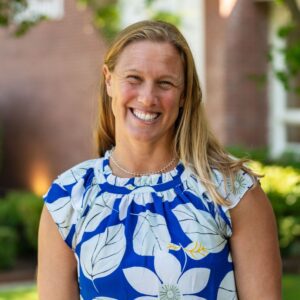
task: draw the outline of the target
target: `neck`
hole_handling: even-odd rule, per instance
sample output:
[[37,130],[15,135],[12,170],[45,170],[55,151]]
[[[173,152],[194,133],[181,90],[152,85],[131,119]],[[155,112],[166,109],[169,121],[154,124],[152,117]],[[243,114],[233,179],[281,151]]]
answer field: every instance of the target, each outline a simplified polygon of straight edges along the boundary
[[113,158],[121,168],[119,168],[112,160],[110,164],[114,174],[121,177],[132,177],[121,169],[122,168],[130,172],[140,174],[151,173],[155,173],[160,170],[167,166],[162,172],[166,172],[174,168],[178,160],[177,160],[172,144],[170,143],[155,145],[156,144],[143,143],[145,144],[139,143],[138,145],[126,142],[127,143],[119,143],[117,142],[113,152]]

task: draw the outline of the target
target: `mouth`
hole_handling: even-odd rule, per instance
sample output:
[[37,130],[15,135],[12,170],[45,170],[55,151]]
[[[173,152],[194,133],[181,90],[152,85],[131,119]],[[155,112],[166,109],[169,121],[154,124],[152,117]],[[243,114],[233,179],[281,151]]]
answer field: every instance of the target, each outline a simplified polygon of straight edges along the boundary
[[162,113],[147,112],[132,108],[130,108],[130,110],[135,117],[140,120],[146,122],[150,123],[151,122],[155,121],[161,114]]

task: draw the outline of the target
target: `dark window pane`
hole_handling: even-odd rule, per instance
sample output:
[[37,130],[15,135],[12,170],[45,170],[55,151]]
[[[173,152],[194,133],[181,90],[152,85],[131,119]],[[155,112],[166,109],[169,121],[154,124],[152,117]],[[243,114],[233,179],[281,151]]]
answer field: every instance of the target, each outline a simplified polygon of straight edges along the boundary
[[300,108],[300,94],[293,93],[289,93],[288,97],[287,106],[289,108]]
[[294,125],[289,124],[286,128],[287,128],[287,142],[292,143],[300,143],[300,124]]

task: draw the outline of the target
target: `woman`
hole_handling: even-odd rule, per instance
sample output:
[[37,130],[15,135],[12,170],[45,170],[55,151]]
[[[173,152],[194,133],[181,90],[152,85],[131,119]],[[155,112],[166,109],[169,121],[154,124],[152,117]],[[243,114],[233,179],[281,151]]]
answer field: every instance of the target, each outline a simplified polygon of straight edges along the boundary
[[244,161],[232,158],[221,147],[208,129],[203,110],[201,92],[191,52],[181,33],[172,25],[162,22],[143,21],[130,26],[121,32],[109,50],[104,61],[98,132],[99,159],[86,161],[68,170],[56,179],[45,197],[45,205],[40,222],[38,284],[40,299],[158,299],[273,299],[280,299],[280,261],[273,212],[253,173],[243,165]]

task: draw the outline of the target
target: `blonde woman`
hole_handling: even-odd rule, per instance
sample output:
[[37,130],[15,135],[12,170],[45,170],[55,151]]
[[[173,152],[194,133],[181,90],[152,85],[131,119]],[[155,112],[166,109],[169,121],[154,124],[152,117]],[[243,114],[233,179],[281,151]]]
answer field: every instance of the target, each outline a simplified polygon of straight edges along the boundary
[[252,299],[273,300],[280,299],[280,286],[281,266],[276,233],[276,228],[272,209],[254,174],[244,166],[244,161],[231,158],[218,143],[208,128],[203,109],[201,92],[191,52],[184,37],[174,26],[163,22],[144,21],[132,25],[121,32],[107,53],[104,64],[101,90],[98,134],[99,158],[83,162],[60,175],[53,183],[45,197],[45,205],[40,222],[39,243],[38,289],[41,300],[90,299],[219,299]]

